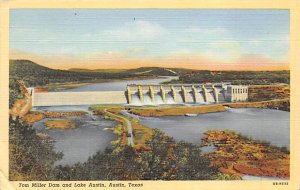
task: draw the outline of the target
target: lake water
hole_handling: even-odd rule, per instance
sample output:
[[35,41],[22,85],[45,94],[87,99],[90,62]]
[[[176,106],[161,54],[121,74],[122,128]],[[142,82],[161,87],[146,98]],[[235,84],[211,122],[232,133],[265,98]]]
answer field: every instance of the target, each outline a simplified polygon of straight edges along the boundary
[[273,145],[281,147],[284,146],[288,148],[290,147],[289,131],[290,122],[289,120],[290,116],[289,112],[267,109],[245,108],[241,108],[237,109],[233,109],[223,112],[202,114],[195,117],[179,116],[166,116],[157,118],[149,117],[139,117],[142,124],[151,128],[158,128],[175,138],[175,140],[182,140],[193,143],[199,143],[204,136],[203,133],[208,130],[223,130],[228,129],[252,138],[259,140],[264,140],[268,141]]
[[142,85],[151,84],[159,84],[163,82],[172,80],[173,79],[178,79],[178,77],[176,76],[167,76],[169,77],[155,79],[139,80],[128,80],[124,81],[108,82],[99,83],[84,85],[76,88],[63,90],[59,90],[57,91],[65,92],[69,92],[88,91],[123,91],[125,90],[127,85],[130,84],[144,84]]
[[117,123],[113,121],[107,120],[97,116],[93,116],[91,112],[88,111],[88,106],[54,106],[50,107],[41,107],[36,110],[41,111],[57,111],[61,112],[72,111],[84,111],[88,112],[88,116],[74,117],[62,117],[65,118],[75,119],[75,124],[76,128],[72,129],[46,129],[43,123],[50,119],[44,119],[38,122],[34,123],[33,127],[39,132],[43,132],[48,134],[54,141],[54,146],[56,151],[63,152],[64,155],[62,159],[56,162],[55,165],[70,165],[74,164],[78,162],[85,162],[88,158],[94,154],[99,151],[104,151],[106,147],[110,147],[110,142],[116,139],[115,134],[110,130],[106,129],[110,127],[114,127]]
[[274,181],[283,180],[287,180],[289,179],[282,178],[268,177],[250,176],[252,175],[245,175],[241,178],[244,180],[267,180]]

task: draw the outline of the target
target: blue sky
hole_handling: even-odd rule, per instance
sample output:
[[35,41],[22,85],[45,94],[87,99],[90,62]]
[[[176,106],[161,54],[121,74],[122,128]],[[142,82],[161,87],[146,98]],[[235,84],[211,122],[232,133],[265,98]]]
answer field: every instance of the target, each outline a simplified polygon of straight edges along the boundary
[[186,57],[195,57],[200,56],[202,60],[214,63],[234,63],[244,57],[256,57],[273,62],[287,63],[289,50],[289,12],[285,10],[169,10],[148,9],[136,10],[103,10],[83,9],[79,10],[67,9],[15,9],[10,11],[10,46],[11,52],[20,52],[41,57],[64,57],[68,59],[87,60],[116,61],[125,60],[148,60],[167,59],[175,56]]

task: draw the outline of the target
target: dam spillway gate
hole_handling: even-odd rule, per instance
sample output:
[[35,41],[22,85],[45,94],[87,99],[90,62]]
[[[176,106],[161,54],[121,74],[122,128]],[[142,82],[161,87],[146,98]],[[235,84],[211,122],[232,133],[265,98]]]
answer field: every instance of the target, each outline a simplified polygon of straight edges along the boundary
[[215,84],[185,84],[179,85],[177,84],[173,85],[169,84],[161,85],[142,85],[132,84],[128,85],[125,93],[128,104],[135,105],[148,105],[171,104],[206,104],[226,102],[248,101],[248,87],[243,85],[234,85],[219,83]]

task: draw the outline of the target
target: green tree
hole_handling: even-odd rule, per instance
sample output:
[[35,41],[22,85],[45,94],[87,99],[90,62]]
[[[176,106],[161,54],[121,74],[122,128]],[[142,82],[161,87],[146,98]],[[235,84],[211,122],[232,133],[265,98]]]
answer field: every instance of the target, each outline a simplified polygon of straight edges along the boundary
[[9,82],[9,108],[11,108],[16,100],[16,99],[20,98],[21,94],[20,91],[20,87],[16,80],[10,79]]
[[201,151],[198,146],[191,143],[183,142],[176,143],[174,139],[166,135],[158,129],[154,129],[153,137],[148,141],[146,143],[150,150],[141,153],[139,159],[142,164],[142,169],[143,179],[156,180],[205,180],[214,179],[216,174],[218,173],[216,168],[210,166],[210,161],[202,155]]
[[243,179],[239,176],[232,175],[219,173],[217,176],[216,180],[241,180]]
[[62,158],[62,153],[56,153],[53,149],[53,145],[49,140],[42,141],[42,139],[36,135],[35,130],[30,126],[25,124],[19,119],[14,120],[10,117],[9,124],[9,174],[10,180],[49,180],[49,175],[55,161]]

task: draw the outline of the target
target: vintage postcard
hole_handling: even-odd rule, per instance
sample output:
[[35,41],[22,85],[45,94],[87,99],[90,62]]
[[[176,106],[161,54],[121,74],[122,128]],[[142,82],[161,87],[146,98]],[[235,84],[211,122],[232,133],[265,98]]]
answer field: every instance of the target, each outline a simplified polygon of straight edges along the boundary
[[175,1],[161,4],[155,1],[99,2],[74,1],[74,5],[64,2],[43,2],[39,5],[15,1],[3,1],[1,29],[1,80],[2,103],[1,118],[2,125],[1,148],[2,155],[0,189],[167,189],[171,188],[190,189],[300,189],[299,174],[299,126],[299,92],[296,88],[299,64],[299,19],[300,9],[296,1],[278,1],[270,6],[271,1],[265,0],[250,5],[236,1],[224,3],[185,2]]

